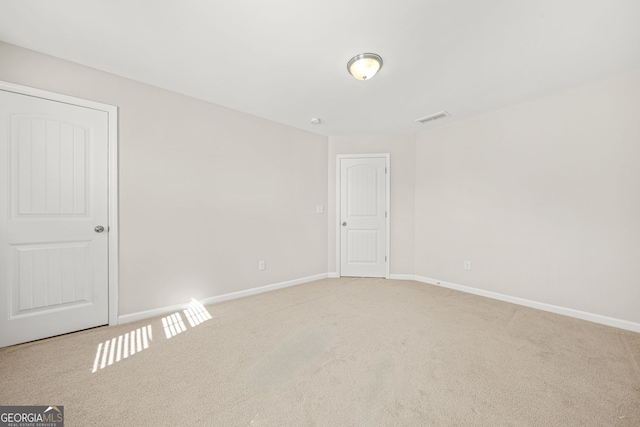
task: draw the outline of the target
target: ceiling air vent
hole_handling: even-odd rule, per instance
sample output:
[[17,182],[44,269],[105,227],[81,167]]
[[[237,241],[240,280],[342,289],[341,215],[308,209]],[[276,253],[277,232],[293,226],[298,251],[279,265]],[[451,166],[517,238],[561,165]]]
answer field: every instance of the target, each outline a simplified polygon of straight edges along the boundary
[[414,120],[417,122],[424,123],[436,120],[450,116],[450,114],[446,111],[441,111],[427,116],[416,119]]

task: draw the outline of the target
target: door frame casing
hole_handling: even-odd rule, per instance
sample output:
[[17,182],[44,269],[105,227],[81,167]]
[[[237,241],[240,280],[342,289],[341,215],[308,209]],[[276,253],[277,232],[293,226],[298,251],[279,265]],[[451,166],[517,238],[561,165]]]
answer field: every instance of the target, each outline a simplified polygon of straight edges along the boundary
[[39,89],[7,82],[0,81],[0,90],[54,101],[92,109],[105,112],[108,118],[108,134],[107,138],[108,146],[107,162],[108,166],[108,178],[107,182],[108,190],[108,271],[108,320],[110,326],[118,324],[118,279],[119,275],[118,256],[118,237],[119,233],[118,224],[118,108],[114,106]]
[[385,210],[387,214],[385,221],[386,234],[385,255],[387,260],[385,264],[385,278],[390,279],[390,220],[391,216],[390,205],[390,177],[391,173],[390,162],[390,153],[374,153],[372,154],[338,154],[336,157],[337,162],[336,169],[336,266],[337,276],[341,278],[341,184],[341,159],[372,158],[384,158],[386,170],[385,177]]

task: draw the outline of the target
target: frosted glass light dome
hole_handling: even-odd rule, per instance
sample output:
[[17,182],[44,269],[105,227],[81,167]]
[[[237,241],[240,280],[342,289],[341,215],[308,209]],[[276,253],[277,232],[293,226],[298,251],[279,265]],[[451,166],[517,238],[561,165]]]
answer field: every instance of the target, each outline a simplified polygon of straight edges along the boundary
[[370,80],[382,67],[383,62],[381,57],[379,55],[371,53],[364,53],[355,56],[348,62],[347,67],[350,74],[355,78],[359,80]]

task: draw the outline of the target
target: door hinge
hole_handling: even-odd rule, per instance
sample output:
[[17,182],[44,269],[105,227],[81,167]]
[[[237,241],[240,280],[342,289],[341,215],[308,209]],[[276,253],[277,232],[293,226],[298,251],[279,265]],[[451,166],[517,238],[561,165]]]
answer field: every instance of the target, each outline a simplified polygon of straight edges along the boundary
[[385,256],[385,262],[387,262],[387,256]]
[[387,212],[385,212],[385,219],[387,216]]
[[387,167],[385,167],[385,173],[387,173]]

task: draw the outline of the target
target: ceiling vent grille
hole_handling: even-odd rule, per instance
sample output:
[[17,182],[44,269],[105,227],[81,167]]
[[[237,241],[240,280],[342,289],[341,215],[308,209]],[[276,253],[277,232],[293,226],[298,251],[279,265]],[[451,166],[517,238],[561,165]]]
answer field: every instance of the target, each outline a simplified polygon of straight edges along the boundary
[[446,111],[439,111],[441,112],[434,113],[430,115],[416,119],[415,120],[416,122],[425,123],[436,120],[444,118],[450,116],[450,115],[451,114]]

